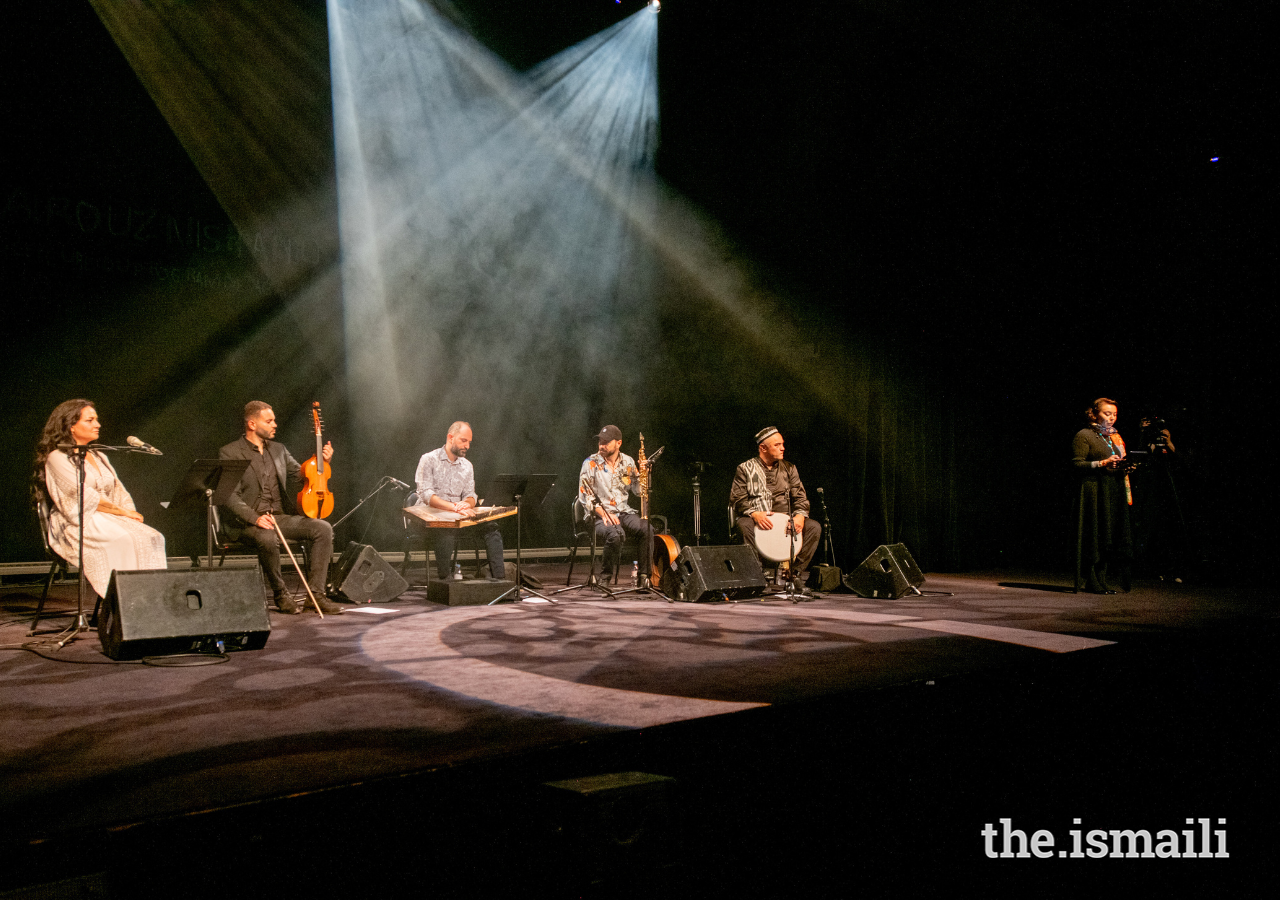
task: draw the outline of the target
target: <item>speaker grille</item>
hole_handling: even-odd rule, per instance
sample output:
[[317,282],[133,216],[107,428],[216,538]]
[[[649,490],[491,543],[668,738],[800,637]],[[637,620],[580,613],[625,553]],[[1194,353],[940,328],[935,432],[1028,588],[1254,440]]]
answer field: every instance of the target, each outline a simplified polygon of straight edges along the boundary
[[265,603],[265,594],[260,570],[256,567],[243,569],[201,570],[142,570],[114,572],[103,604],[104,611],[99,627],[99,639],[105,654],[112,659],[136,659],[144,656],[223,649],[232,650],[261,649],[271,630]]

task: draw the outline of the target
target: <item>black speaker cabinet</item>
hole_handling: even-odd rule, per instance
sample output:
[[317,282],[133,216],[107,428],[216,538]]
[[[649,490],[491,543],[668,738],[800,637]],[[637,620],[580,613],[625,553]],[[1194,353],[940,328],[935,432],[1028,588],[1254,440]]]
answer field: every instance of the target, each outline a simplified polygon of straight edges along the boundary
[[837,590],[842,585],[842,572],[838,567],[822,564],[810,566],[807,586],[820,593],[829,593]]
[[112,659],[136,659],[146,656],[225,650],[255,650],[264,647],[270,631],[261,571],[256,567],[243,569],[114,571],[110,581],[99,624],[99,637],[104,653]]
[[862,597],[876,599],[897,599],[923,584],[925,579],[905,545],[899,543],[892,545],[881,545],[866,558],[859,567],[845,576],[844,583],[848,589]]
[[543,819],[541,830],[551,837],[539,852],[548,866],[547,871],[567,889],[554,895],[585,896],[657,896],[683,866],[687,839],[682,829],[677,782],[673,778],[639,772],[620,772],[544,783],[536,808]]
[[752,548],[744,544],[714,547],[700,547],[686,546],[681,549],[675,566],[664,579],[664,592],[674,599],[691,602],[730,600],[760,596],[764,591],[766,582],[761,565]]
[[337,562],[330,569],[328,582],[329,594],[341,600],[354,603],[382,603],[391,601],[408,589],[408,583],[372,546],[351,542],[346,548]]

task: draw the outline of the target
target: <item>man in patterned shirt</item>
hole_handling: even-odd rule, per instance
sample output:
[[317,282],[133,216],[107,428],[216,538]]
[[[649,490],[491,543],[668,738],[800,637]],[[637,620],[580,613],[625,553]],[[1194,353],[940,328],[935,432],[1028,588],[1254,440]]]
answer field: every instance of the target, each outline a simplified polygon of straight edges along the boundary
[[[465,458],[473,438],[471,426],[462,420],[450,425],[444,446],[423,455],[418,465],[415,478],[420,503],[435,509],[456,513],[463,518],[474,517],[477,503],[473,465]],[[504,576],[503,540],[496,520],[475,526],[483,532],[490,569],[489,581],[502,580]],[[447,578],[458,536],[457,529],[434,529],[437,574],[442,579]]]
[[604,546],[601,582],[606,585],[611,581],[618,564],[621,547],[627,536],[640,538],[640,574],[648,575],[653,541],[652,527],[628,504],[628,493],[639,493],[638,470],[634,459],[621,452],[622,434],[615,425],[604,426],[597,436],[599,452],[587,458],[581,467],[578,502],[583,511],[594,516],[597,542],[603,541]]

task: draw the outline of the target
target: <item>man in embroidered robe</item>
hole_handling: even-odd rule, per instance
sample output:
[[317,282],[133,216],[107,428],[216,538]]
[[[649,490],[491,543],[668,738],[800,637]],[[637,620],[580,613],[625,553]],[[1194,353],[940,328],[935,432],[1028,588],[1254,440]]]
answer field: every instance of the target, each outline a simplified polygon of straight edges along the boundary
[[[802,536],[802,544],[795,558],[796,585],[803,585],[807,577],[807,571],[820,543],[822,529],[820,524],[809,517],[809,501],[795,465],[784,461],[784,440],[776,427],[766,427],[756,434],[757,455],[737,466],[730,494],[738,526],[747,544],[756,547],[756,531],[783,527]],[[778,524],[769,518],[769,513],[782,513],[784,521],[789,511],[794,516],[789,524]]]

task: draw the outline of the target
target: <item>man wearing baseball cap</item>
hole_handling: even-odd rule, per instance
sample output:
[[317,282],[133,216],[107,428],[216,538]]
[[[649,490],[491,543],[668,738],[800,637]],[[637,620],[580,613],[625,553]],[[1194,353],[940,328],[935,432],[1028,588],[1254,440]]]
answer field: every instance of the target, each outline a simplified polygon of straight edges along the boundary
[[595,516],[596,542],[603,542],[604,549],[601,582],[607,586],[612,579],[618,564],[621,546],[627,537],[639,538],[641,547],[639,564],[642,576],[649,572],[653,540],[652,527],[629,505],[629,494],[639,494],[638,468],[633,458],[621,452],[622,433],[616,426],[607,425],[597,434],[598,452],[588,457],[581,466],[578,502],[585,514]]

